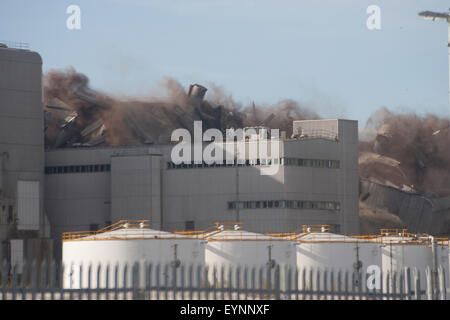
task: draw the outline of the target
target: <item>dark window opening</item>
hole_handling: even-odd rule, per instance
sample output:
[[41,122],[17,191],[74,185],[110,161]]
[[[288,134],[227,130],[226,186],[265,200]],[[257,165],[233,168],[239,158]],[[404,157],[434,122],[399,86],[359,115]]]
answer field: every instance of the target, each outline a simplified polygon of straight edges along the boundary
[[185,229],[186,231],[190,231],[195,230],[195,222],[191,220],[192,221],[186,221],[185,224]]

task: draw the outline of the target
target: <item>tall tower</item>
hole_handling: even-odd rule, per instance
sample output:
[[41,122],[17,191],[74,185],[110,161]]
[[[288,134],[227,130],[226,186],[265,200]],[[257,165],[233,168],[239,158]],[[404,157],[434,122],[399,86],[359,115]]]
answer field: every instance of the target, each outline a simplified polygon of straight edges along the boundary
[[28,50],[9,48],[4,44],[0,44],[0,243],[0,259],[7,259],[20,265],[23,259],[39,260],[43,258],[42,249],[51,245],[51,241],[46,243],[41,239],[49,237],[48,228],[44,214],[43,198],[44,168],[44,124],[42,102],[42,60],[39,54]]

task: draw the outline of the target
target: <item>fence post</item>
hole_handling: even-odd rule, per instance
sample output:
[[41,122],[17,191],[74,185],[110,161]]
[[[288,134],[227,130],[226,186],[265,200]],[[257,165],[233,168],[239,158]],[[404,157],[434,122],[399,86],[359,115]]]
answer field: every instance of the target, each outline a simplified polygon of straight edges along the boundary
[[427,299],[429,300],[433,300],[433,296],[434,290],[433,285],[432,272],[430,268],[431,267],[427,267],[425,271],[427,284]]
[[446,293],[445,270],[442,265],[440,265],[438,270],[439,278],[439,283],[440,299],[442,300],[446,300]]
[[[52,259],[50,266],[50,272],[49,270],[50,280],[49,284],[50,298],[52,300],[54,300],[55,283],[56,273],[56,265],[55,260]],[[24,279],[24,274],[22,274],[22,282]]]
[[218,285],[217,276],[217,266],[215,265],[214,264],[212,272],[213,284],[212,282],[213,290],[213,300],[216,300],[217,298],[217,289]]
[[322,270],[319,268],[317,268],[316,271],[316,282],[315,286],[316,298],[318,300],[320,300],[321,296],[321,288],[320,284],[321,280],[321,274]]
[[114,300],[116,300],[118,299],[119,283],[119,264],[117,261],[114,267]]
[[223,263],[222,263],[220,267],[220,278],[219,283],[220,281],[220,286],[221,296],[222,300],[224,300],[225,294],[225,288],[224,284],[225,278],[225,267]]
[[28,264],[27,260],[24,260],[22,267],[22,269],[21,284],[20,284],[22,295],[22,300],[24,300],[26,299],[26,295],[28,292],[27,287],[28,277],[29,279],[28,270]]
[[407,300],[411,300],[411,286],[410,269],[407,267],[404,268],[405,280],[405,291]]
[[169,267],[168,263],[165,263],[164,265],[164,269],[163,273],[164,277],[164,299],[167,300],[168,300],[169,282]]
[[[57,266],[56,268],[57,270],[58,278],[56,282],[56,284],[60,290],[60,298],[61,300],[65,300],[64,283],[64,279],[66,264],[65,266],[64,262],[60,262]],[[59,268],[58,266],[59,264]]]
[[197,269],[196,275],[197,281],[197,299],[200,300],[201,300],[201,291],[202,293],[201,286],[201,265],[198,264],[196,269]]
[[204,265],[203,268],[204,271],[203,274],[204,279],[203,280],[205,284],[205,293],[206,299],[209,299],[210,294],[211,290],[209,281],[208,277],[209,271],[209,266]]
[[256,297],[256,266],[253,265],[251,269],[251,295],[253,299],[254,301]]
[[124,262],[123,273],[123,279],[122,294],[122,298],[123,300],[127,300],[127,289],[129,285],[128,284],[128,278],[129,270],[128,272],[129,266],[127,261],[125,264]]
[[275,298],[276,300],[280,300],[281,291],[280,284],[280,267],[278,263],[275,268],[274,278],[275,286]]
[[337,285],[338,295],[337,300],[341,300],[342,296],[342,271],[340,268],[338,271],[337,279],[337,283],[338,287]]
[[250,284],[249,275],[251,267],[247,265],[245,267],[245,272],[244,274],[245,278],[244,282],[245,294],[245,300],[249,300],[250,290]]
[[135,262],[132,269],[132,298],[133,300],[137,300],[138,299],[138,295],[140,284],[139,282],[140,280],[139,274],[140,270],[140,266],[138,262]]
[[17,282],[17,271],[18,267],[16,262],[13,266],[12,264],[12,278],[11,282],[12,296],[12,300],[16,300],[16,296]]
[[420,279],[420,271],[416,268],[414,268],[413,274],[414,278],[414,282],[415,298],[417,300],[421,300],[421,296]]
[[96,300],[100,300],[101,294],[101,270],[103,266],[99,263],[97,263],[96,270]]
[[31,266],[32,277],[31,278],[31,286],[32,292],[31,296],[32,300],[35,300],[36,296],[37,284],[37,267],[36,262],[34,259]]
[[110,264],[109,262],[106,266],[105,275],[105,295],[106,300],[110,300],[110,271],[111,269]]
[[404,274],[400,269],[399,274],[399,284],[400,298],[401,300],[405,300],[405,298],[404,291],[405,287],[404,280],[405,282],[404,275]]
[[192,300],[193,298],[193,264],[190,264],[188,269],[188,273],[189,295],[189,299]]
[[186,265],[183,263],[180,268],[180,295],[181,295],[180,299],[183,300],[185,299],[185,281]]
[[3,260],[2,262],[1,271],[0,276],[1,274],[1,279],[2,299],[5,300],[6,300],[6,291],[8,275],[8,268],[6,260]]
[[236,286],[235,290],[236,288],[237,299],[240,300],[240,279],[241,267],[239,264],[236,268],[235,280]]
[[348,270],[345,270],[344,273],[344,296],[346,300],[349,300],[349,285],[348,283],[349,279]]
[[302,299],[305,299],[306,295],[306,269],[304,266],[302,269],[302,276],[301,274],[302,280],[301,284],[302,288],[301,288],[302,290]]
[[233,282],[233,269],[231,265],[229,265],[228,268],[228,291],[229,299],[232,300],[233,300],[232,294]]
[[286,299],[291,300],[292,298],[292,287],[291,289],[292,281],[292,268],[288,265],[286,263],[284,270],[285,277],[286,281],[285,282],[285,289],[284,287]]
[[88,271],[87,288],[87,299],[90,300],[91,300],[92,282],[92,263],[90,262],[88,266]]

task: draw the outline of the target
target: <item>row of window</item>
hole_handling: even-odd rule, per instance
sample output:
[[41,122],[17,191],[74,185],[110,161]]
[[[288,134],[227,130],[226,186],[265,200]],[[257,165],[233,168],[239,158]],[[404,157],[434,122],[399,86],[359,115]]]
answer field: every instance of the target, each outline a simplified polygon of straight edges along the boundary
[[254,209],[277,208],[300,209],[332,210],[336,211],[340,210],[340,202],[324,201],[312,201],[290,200],[265,200],[263,201],[232,201],[228,202],[228,209]]
[[[301,166],[307,167],[328,168],[339,168],[340,165],[339,160],[304,159],[292,158],[276,158],[274,159],[262,159],[246,160],[245,163],[239,164],[233,163],[228,165],[226,162],[220,163],[207,164],[204,162],[200,164],[187,164],[183,163],[176,166],[172,161],[167,163],[167,169],[192,168],[203,168],[224,167],[247,166],[272,165]],[[83,165],[59,166],[45,167],[45,174],[81,173],[100,172],[107,172],[111,171],[111,164],[97,164],[95,165]]]
[[45,174],[55,174],[76,173],[81,173],[104,172],[110,172],[111,170],[111,165],[109,164],[98,164],[94,165],[79,165],[65,166],[61,166],[45,167]]
[[276,165],[278,164],[288,166],[301,166],[306,167],[329,168],[340,168],[340,161],[338,160],[307,159],[291,158],[276,158],[274,159],[263,159],[245,160],[245,163],[237,164],[236,161],[232,164],[228,164],[224,161],[221,163],[216,163],[208,164],[204,162],[200,164],[194,164],[192,163],[188,164],[184,163],[180,164],[175,164],[172,162],[167,162],[167,169],[178,169],[205,168],[224,167],[247,166],[270,165]]

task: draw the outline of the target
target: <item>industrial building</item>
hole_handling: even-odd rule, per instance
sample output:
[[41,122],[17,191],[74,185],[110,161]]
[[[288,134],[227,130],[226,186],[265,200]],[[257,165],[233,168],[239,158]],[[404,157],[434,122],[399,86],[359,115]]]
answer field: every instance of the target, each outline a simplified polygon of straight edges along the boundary
[[[171,149],[173,145],[167,144],[133,147],[68,148],[45,151],[45,203],[57,254],[60,249],[58,241],[63,231],[96,230],[122,219],[149,219],[153,229],[173,231],[183,230],[206,229],[216,221],[243,222],[247,230],[258,232],[294,232],[303,224],[330,224],[336,233],[359,233],[358,201],[357,122],[346,120],[318,120],[314,121],[294,121],[294,130],[304,132],[303,136],[281,139],[279,157],[254,161],[246,159],[244,164],[174,164],[171,160]],[[260,171],[269,161],[280,164],[278,172],[274,175],[261,175]]]
[[[81,130],[79,137],[88,137],[98,142],[74,143],[67,145],[66,141],[75,141],[70,131],[75,127],[76,114],[66,120],[57,139],[62,148],[50,148],[44,151],[44,135],[50,115],[42,109],[42,61],[37,53],[3,47],[0,50],[2,100],[0,106],[1,200],[3,249],[2,256],[9,258],[26,251],[26,244],[11,250],[15,239],[40,239],[33,245],[52,250],[56,259],[61,259],[61,237],[63,232],[101,229],[121,219],[149,219],[151,229],[167,231],[205,229],[217,221],[242,222],[250,232],[293,232],[305,224],[328,224],[335,233],[359,233],[358,196],[358,126],[356,121],[338,119],[293,121],[293,136],[281,135],[276,145],[279,153],[262,158],[245,158],[241,164],[217,163],[175,164],[170,157],[174,144],[165,142],[130,146],[107,146],[101,143],[105,136],[92,136],[105,129],[97,119]],[[261,175],[261,168],[274,164],[280,165],[275,175]],[[196,105],[202,102],[205,91],[194,84],[189,93],[201,92],[194,98]],[[78,91],[77,97],[97,103],[88,93]],[[273,148],[273,141],[269,141],[269,147]]]
[[52,245],[49,223],[44,213],[44,122],[42,108],[42,61],[40,55],[31,51],[8,48],[4,45],[0,45],[0,242],[0,257],[7,257],[13,262],[21,264],[24,257],[30,260],[39,260],[51,257]]

